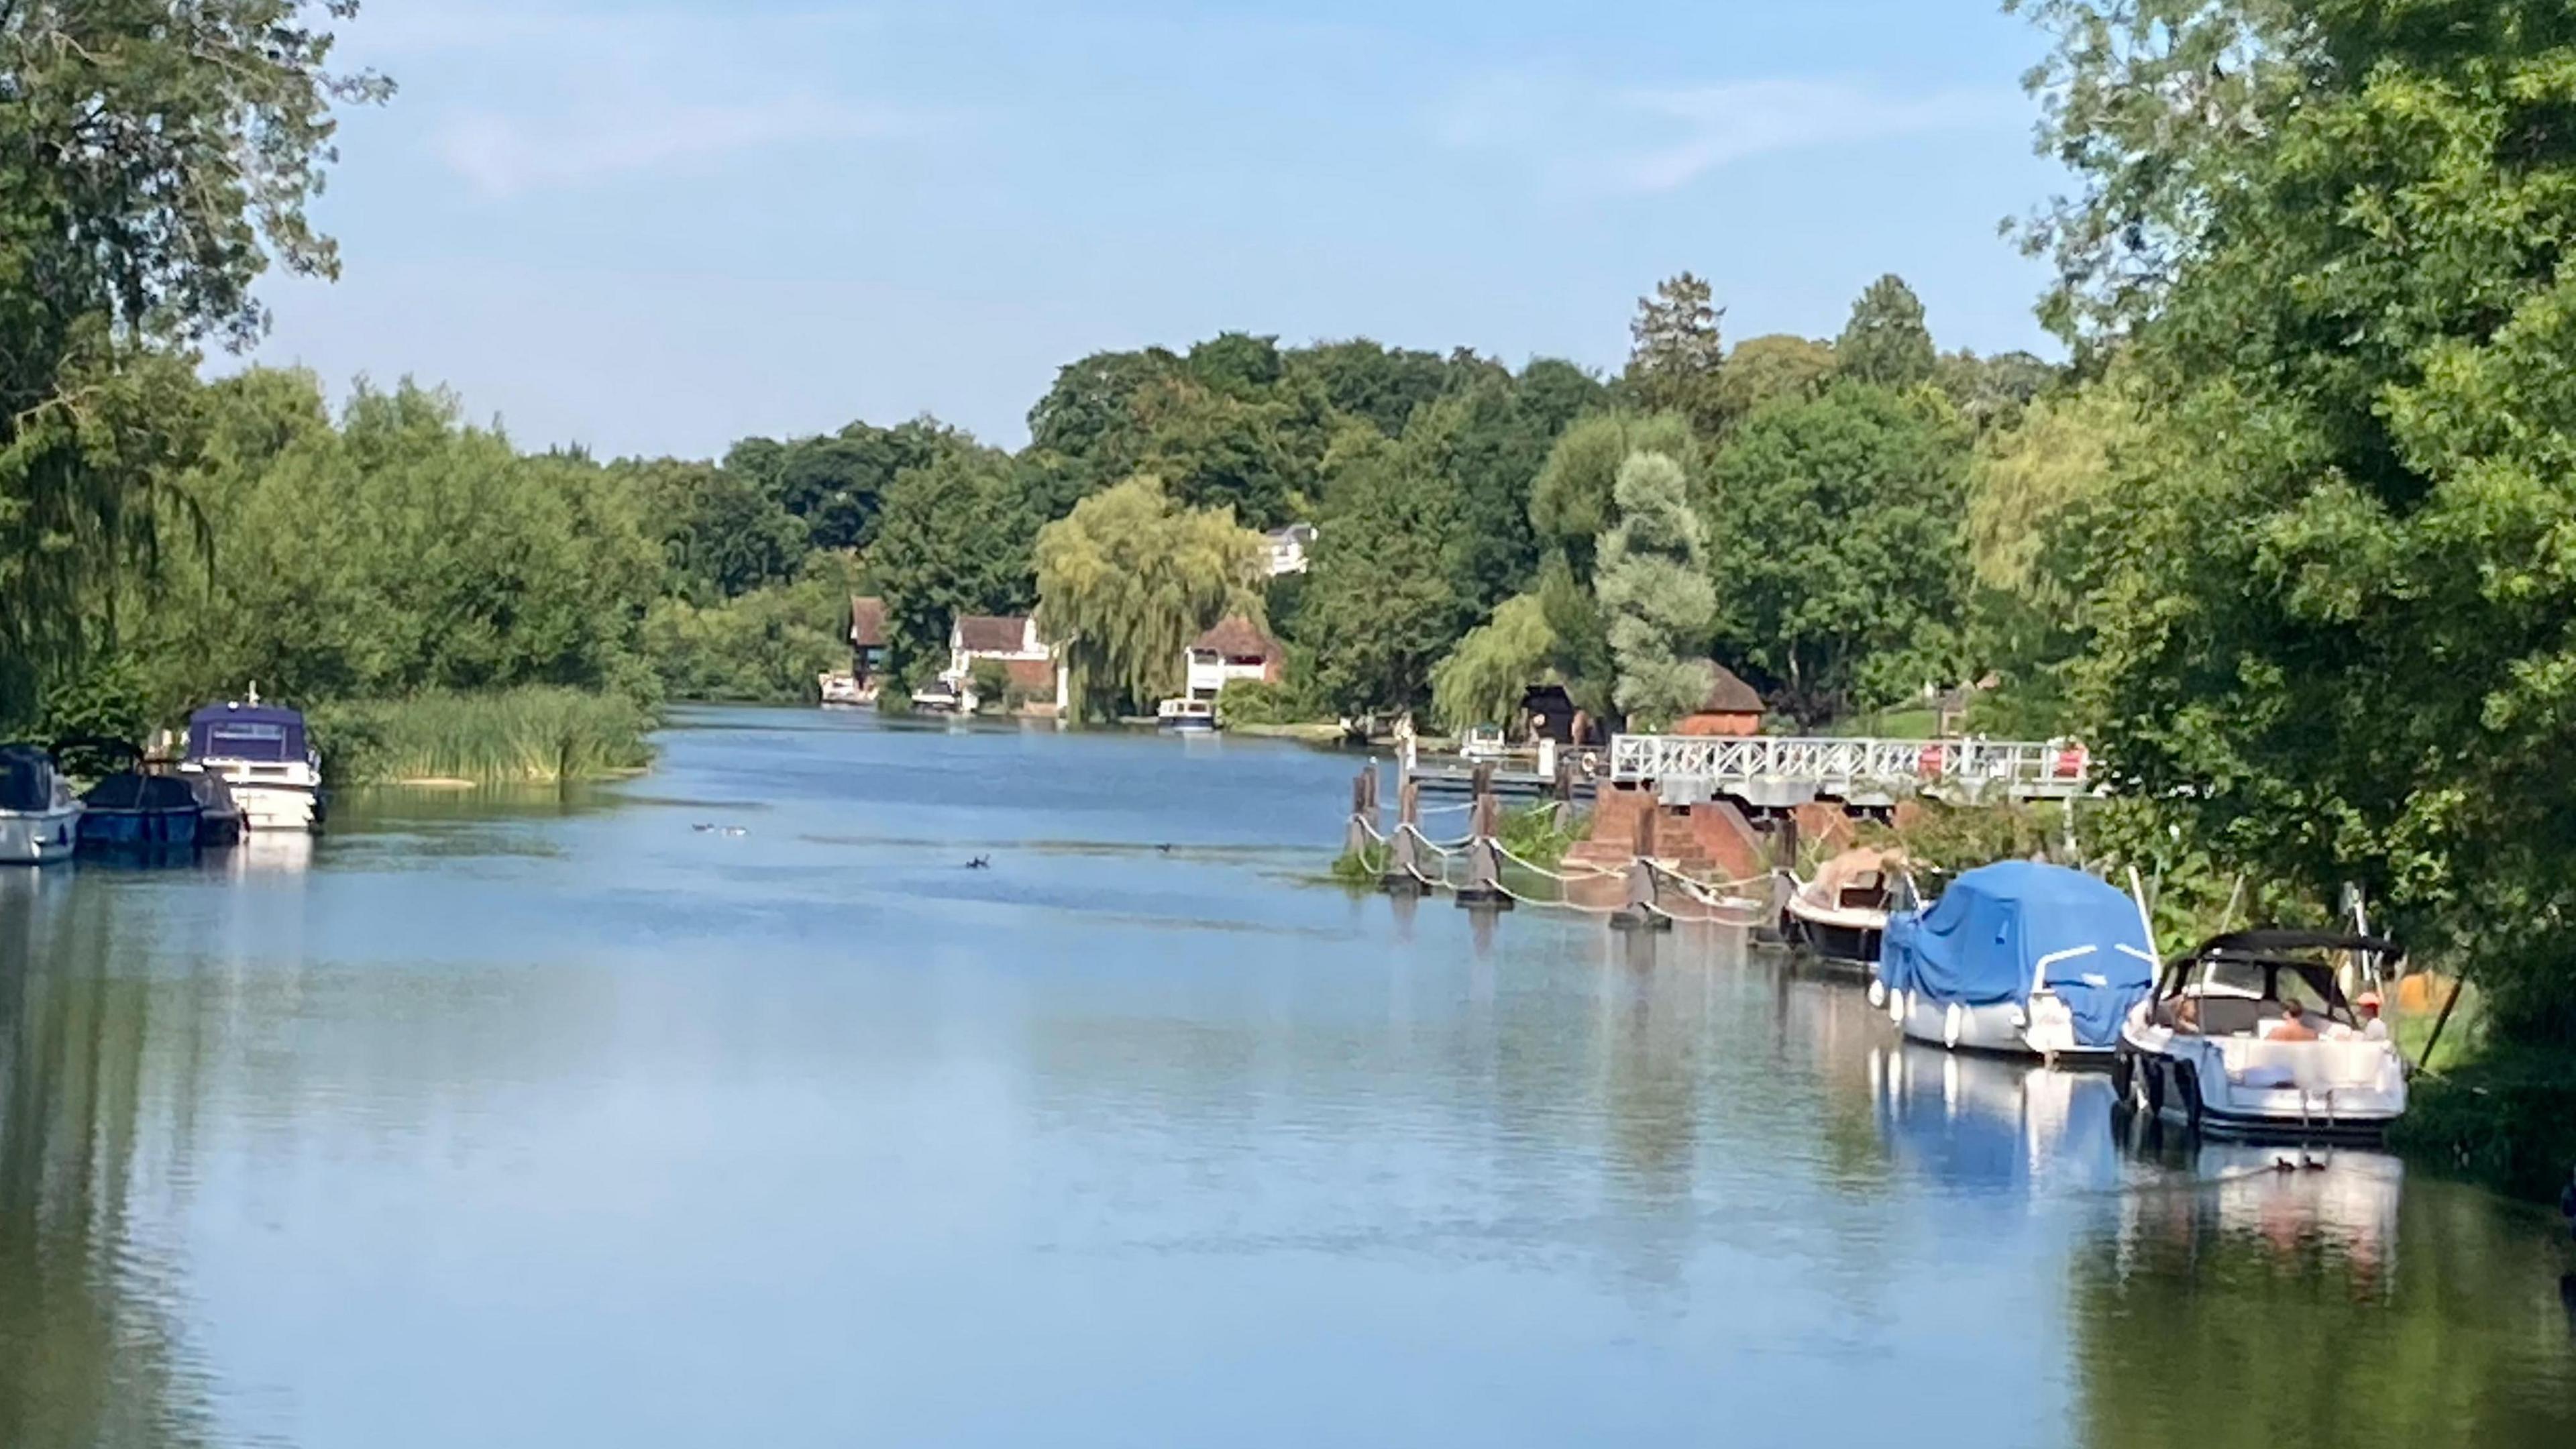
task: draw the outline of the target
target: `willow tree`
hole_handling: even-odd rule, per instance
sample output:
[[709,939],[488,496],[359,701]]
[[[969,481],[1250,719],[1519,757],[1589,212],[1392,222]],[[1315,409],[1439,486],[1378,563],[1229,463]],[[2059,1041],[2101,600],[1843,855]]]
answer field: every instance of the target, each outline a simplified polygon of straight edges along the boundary
[[1668,724],[1705,701],[1713,681],[1704,655],[1716,611],[1701,522],[1690,506],[1687,477],[1678,461],[1657,451],[1632,455],[1619,469],[1613,495],[1619,521],[1600,542],[1596,584],[1618,676],[1614,696],[1619,709],[1648,726]]
[[1068,516],[1039,530],[1035,551],[1040,625],[1067,663],[1071,706],[1078,715],[1124,703],[1143,704],[1179,692],[1185,673],[1185,650],[1199,635],[1226,617],[1239,615],[1260,624],[1267,551],[1262,535],[1237,525],[1230,509],[1196,510],[1177,506],[1154,476],[1138,476],[1079,502]]
[[268,323],[251,288],[272,263],[297,274],[334,276],[337,254],[305,217],[334,155],[332,103],[378,99],[390,89],[380,78],[327,70],[333,35],[317,21],[354,15],[350,0],[26,0],[0,6],[0,644],[0,715],[21,706],[41,671],[79,654],[122,573],[156,567],[172,468],[187,452],[185,392],[194,349],[210,340],[246,347]]
[[1481,724],[1511,725],[1527,688],[1546,679],[1559,644],[1539,594],[1518,595],[1499,604],[1489,622],[1469,632],[1433,672],[1434,709],[1443,724],[1461,732]]

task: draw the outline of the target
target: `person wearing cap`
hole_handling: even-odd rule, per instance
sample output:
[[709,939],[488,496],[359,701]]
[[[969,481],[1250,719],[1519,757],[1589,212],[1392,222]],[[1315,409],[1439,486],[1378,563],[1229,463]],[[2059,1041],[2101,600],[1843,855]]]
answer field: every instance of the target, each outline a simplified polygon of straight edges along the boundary
[[2377,991],[2364,991],[2356,1000],[2362,1019],[2359,1031],[2360,1039],[2374,1041],[2386,1041],[2389,1037],[2389,1029],[2381,1014],[2382,1000]]

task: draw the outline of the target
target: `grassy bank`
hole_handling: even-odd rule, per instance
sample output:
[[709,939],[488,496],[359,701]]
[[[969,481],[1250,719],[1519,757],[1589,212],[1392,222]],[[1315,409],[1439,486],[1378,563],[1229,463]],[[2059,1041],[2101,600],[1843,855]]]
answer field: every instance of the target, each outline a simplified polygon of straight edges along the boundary
[[645,768],[652,757],[644,736],[655,725],[651,712],[622,695],[538,686],[485,694],[431,693],[398,700],[342,702],[311,711],[312,728],[328,774],[335,783],[459,782],[477,784],[550,783],[615,777]]

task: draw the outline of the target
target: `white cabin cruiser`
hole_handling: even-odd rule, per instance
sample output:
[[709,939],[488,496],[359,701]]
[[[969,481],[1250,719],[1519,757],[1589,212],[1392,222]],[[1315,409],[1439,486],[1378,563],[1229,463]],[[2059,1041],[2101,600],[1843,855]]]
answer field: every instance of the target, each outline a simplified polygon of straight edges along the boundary
[[320,831],[327,810],[319,756],[309,743],[304,717],[293,709],[261,704],[254,689],[248,703],[230,702],[203,707],[191,715],[181,772],[212,774],[224,778],[250,832]]
[[79,823],[84,807],[48,751],[32,744],[0,745],[0,864],[46,864],[68,859],[76,849]]
[[2152,989],[2156,966],[2141,914],[2129,896],[2085,872],[2039,862],[2007,860],[1963,872],[1930,908],[1891,916],[1870,994],[1908,1038],[1957,1050],[1979,1050],[2070,1062],[2108,1060],[2118,1043],[2121,1021]]
[[1213,700],[1191,697],[1173,697],[1160,701],[1157,708],[1157,723],[1159,728],[1169,731],[1207,731],[1217,729],[1219,722]]
[[2200,1133],[2282,1141],[2376,1141],[2406,1109],[2408,1093],[2406,1063],[2380,1022],[2359,1019],[2340,986],[2338,968],[2344,959],[2361,958],[2392,965],[2403,956],[2403,947],[2382,938],[2314,931],[2271,929],[2236,932],[2214,938],[2168,966],[2154,996],[2133,1008],[2123,1024],[2114,1081],[2124,1100],[2153,1117],[2178,1122]]

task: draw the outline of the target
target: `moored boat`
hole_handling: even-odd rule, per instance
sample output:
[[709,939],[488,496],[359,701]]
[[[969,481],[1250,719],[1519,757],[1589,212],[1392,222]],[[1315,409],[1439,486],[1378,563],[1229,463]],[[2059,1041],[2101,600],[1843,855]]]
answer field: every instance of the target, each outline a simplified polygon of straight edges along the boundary
[[81,852],[187,852],[196,848],[204,810],[187,782],[175,776],[147,774],[130,767],[105,776],[84,794],[77,838]]
[[200,772],[180,776],[199,804],[201,814],[196,842],[202,846],[217,847],[239,844],[248,831],[248,821],[227,780],[216,774]]
[[2123,1020],[2114,1079],[2125,1101],[2144,1113],[2206,1134],[2272,1141],[2378,1141],[2407,1107],[2406,1062],[2377,1018],[2363,1021],[2343,992],[2340,965],[2356,960],[2391,968],[2404,954],[2394,941],[2362,935],[2289,929],[2263,929],[2221,934],[2168,964],[2151,998],[2136,1003]]
[[183,773],[217,775],[225,781],[250,830],[319,831],[325,818],[327,801],[322,785],[320,756],[310,745],[305,719],[297,710],[261,703],[254,688],[247,702],[229,702],[203,707],[190,716]]
[[1156,720],[1158,727],[1165,730],[1189,732],[1214,730],[1218,727],[1215,705],[1212,700],[1184,697],[1162,699],[1157,707]]
[[2083,871],[2013,859],[1966,871],[1928,908],[1892,915],[1870,995],[1909,1038],[1951,1048],[2034,1056],[2054,1061],[2107,1060],[2118,1045],[2122,1019],[2152,989],[2156,963],[2139,909],[2128,895]]
[[1827,861],[1812,880],[1795,883],[1783,907],[1782,935],[1789,943],[1832,961],[1868,964],[1877,961],[1895,890],[1887,872],[1888,858],[1875,850],[1855,849]]
[[0,864],[46,864],[69,858],[76,848],[82,805],[49,751],[31,744],[0,744]]

